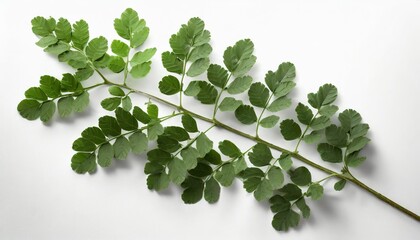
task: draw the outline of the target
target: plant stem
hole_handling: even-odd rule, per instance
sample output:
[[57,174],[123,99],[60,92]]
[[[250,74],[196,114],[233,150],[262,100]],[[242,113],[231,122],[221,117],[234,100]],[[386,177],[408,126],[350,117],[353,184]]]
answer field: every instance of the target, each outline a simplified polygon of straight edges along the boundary
[[309,125],[307,125],[304,131],[299,139],[295,148],[294,152],[298,152],[298,149],[300,144],[302,140],[306,134],[306,133],[309,129],[312,123],[319,113],[319,110],[313,117],[311,120]]
[[265,111],[268,106],[268,104],[269,104],[272,97],[273,97],[274,93],[271,93],[271,94],[268,99],[258,118],[256,125],[256,135],[257,139],[259,137],[258,133],[259,129],[260,121]]
[[219,105],[220,98],[226,87],[226,86],[228,83],[232,75],[232,73],[230,73],[227,79],[225,84],[224,85],[221,89],[216,98],[213,111],[212,119],[215,120],[217,112]]
[[266,145],[272,149],[288,154],[292,157],[310,166],[326,173],[330,175],[334,175],[339,178],[344,179],[353,183],[362,189],[372,194],[377,198],[398,210],[417,221],[420,221],[420,216],[397,203],[386,197],[380,193],[372,189],[356,178],[348,172],[348,174],[342,174],[329,169],[322,166],[306,158],[295,151],[291,151],[264,140],[259,137],[248,134],[234,128],[221,122],[216,119],[212,119],[201,115],[191,111],[158,97],[148,93],[138,90],[132,88],[125,85],[118,84],[112,83],[100,74],[104,81],[103,85],[111,85],[118,86],[142,95],[160,102],[172,107],[176,109],[181,113],[187,113],[196,118],[213,124],[210,129],[214,126],[220,127],[233,133],[258,143],[261,143]]

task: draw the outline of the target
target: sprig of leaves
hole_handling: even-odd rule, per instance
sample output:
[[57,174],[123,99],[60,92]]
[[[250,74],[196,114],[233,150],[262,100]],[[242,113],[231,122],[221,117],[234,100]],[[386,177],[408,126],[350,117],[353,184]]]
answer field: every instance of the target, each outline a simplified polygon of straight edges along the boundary
[[[215,203],[221,198],[221,187],[230,187],[236,179],[243,181],[243,188],[253,195],[257,201],[268,201],[273,215],[272,225],[275,230],[284,231],[297,226],[302,218],[310,218],[310,209],[307,200],[320,200],[324,193],[323,182],[331,178],[338,178],[333,188],[340,192],[349,180],[366,189],[351,173],[349,169],[360,165],[367,159],[360,153],[370,140],[366,137],[369,127],[355,110],[348,109],[338,114],[338,124],[333,124],[338,107],[333,104],[337,97],[337,88],[331,84],[326,84],[307,96],[309,105],[299,102],[295,108],[296,118],[280,119],[279,112],[291,106],[292,102],[288,95],[296,85],[294,81],[296,74],[295,66],[289,62],[281,63],[275,71],[268,71],[263,82],[254,82],[249,73],[256,61],[253,42],[248,39],[240,40],[225,50],[223,56],[223,66],[210,62],[209,56],[212,51],[210,43],[210,34],[201,18],[192,18],[185,24],[169,40],[171,51],[162,52],[162,64],[170,74],[163,77],[159,83],[159,90],[166,95],[179,94],[179,106],[147,93],[146,96],[177,108],[177,112],[159,118],[159,107],[149,100],[146,104],[146,109],[133,105],[130,94],[143,93],[127,86],[128,75],[137,78],[147,76],[151,67],[151,59],[156,53],[156,48],[150,48],[139,51],[149,35],[149,30],[144,19],[139,18],[138,13],[129,7],[114,22],[114,28],[122,40],[112,40],[110,48],[113,55],[108,54],[108,40],[103,37],[90,38],[88,25],[83,19],[72,24],[64,18],[60,19],[37,17],[32,20],[32,30],[40,39],[36,44],[77,70],[74,74],[65,73],[61,80],[46,75],[41,77],[39,86],[28,89],[25,93],[25,99],[18,104],[18,111],[23,117],[30,120],[40,119],[45,122],[50,120],[57,109],[61,117],[69,117],[71,113],[85,110],[89,102],[88,90],[103,85],[109,85],[108,91],[111,96],[101,101],[101,106],[112,114],[99,118],[97,126],[87,127],[73,143],[73,148],[76,152],[71,159],[71,167],[77,174],[93,173],[98,166],[109,167],[113,160],[125,160],[130,153],[148,155],[144,170],[147,175],[147,187],[151,190],[160,191],[169,187],[171,183],[184,189],[181,198],[187,204],[196,203],[203,199],[210,203]],[[302,140],[308,144],[316,144],[322,161],[343,164],[341,173],[337,173],[310,161],[297,153]],[[234,133],[255,141],[255,145],[244,151],[232,141],[225,138],[216,145],[212,140],[211,129],[217,126],[222,127]],[[290,151],[261,139],[258,133],[259,126],[266,128],[279,127],[281,135],[285,141],[297,140],[295,151]],[[216,120],[217,110],[233,112],[238,121],[247,125],[256,123],[255,136],[244,133]],[[212,119],[185,109],[182,105],[182,95],[194,97],[203,104],[214,105]],[[315,182],[309,169],[304,166],[294,166],[294,158],[330,174],[322,179]],[[106,68],[115,73],[123,73],[123,84],[112,83],[100,71]],[[81,82],[92,76],[96,71],[105,82],[85,88]],[[211,123],[210,127],[200,132],[195,119],[200,119]],[[164,126],[164,121],[181,115],[180,124]],[[233,96],[247,91],[249,105]],[[392,205],[388,199],[370,189],[370,193]],[[190,81],[184,89],[185,76],[203,79]],[[406,209],[401,210],[417,219],[417,215]],[[156,142],[156,146],[149,150],[149,142]],[[258,118],[255,109],[260,110]],[[266,111],[271,113],[267,116],[263,115]]]

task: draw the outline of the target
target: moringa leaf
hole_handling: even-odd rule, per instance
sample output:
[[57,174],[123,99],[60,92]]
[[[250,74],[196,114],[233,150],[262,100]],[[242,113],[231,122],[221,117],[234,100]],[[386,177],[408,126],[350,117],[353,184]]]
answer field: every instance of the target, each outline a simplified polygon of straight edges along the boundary
[[280,127],[281,134],[282,134],[285,140],[293,140],[299,138],[301,135],[302,134],[300,126],[293,120],[291,119],[286,119],[281,122]]
[[235,98],[231,97],[225,97],[219,105],[220,112],[221,111],[235,111],[238,107],[242,105],[244,103],[240,100],[236,100]]
[[249,99],[252,105],[258,107],[263,108],[266,106],[269,96],[269,91],[262,83],[258,82],[252,84],[248,92]]
[[257,121],[257,117],[253,107],[248,105],[240,105],[235,111],[235,117],[243,124],[249,125],[256,122]]

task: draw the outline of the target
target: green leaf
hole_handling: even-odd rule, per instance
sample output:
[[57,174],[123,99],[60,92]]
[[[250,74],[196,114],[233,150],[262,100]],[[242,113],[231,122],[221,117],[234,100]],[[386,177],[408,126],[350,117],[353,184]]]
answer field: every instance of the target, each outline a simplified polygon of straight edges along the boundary
[[112,98],[107,98],[101,101],[101,106],[105,109],[109,111],[112,111],[116,109],[121,103],[121,98],[119,97],[110,97]]
[[127,57],[129,53],[130,49],[128,45],[123,42],[119,40],[113,40],[111,44],[111,49],[113,53],[121,57]]
[[318,200],[322,198],[324,191],[324,189],[320,184],[316,183],[310,185],[307,191],[307,195],[311,197],[312,200]]
[[74,171],[79,174],[83,174],[89,172],[93,172],[96,168],[96,157],[94,153],[78,153],[74,154],[71,160],[71,166]]
[[144,173],[149,174],[155,174],[160,173],[164,171],[165,167],[160,164],[153,162],[147,162],[145,165],[144,169]]
[[184,114],[182,117],[182,124],[184,128],[187,132],[190,132],[195,133],[193,132],[198,132],[197,124],[194,118],[192,117],[188,114]]
[[131,76],[135,78],[140,78],[144,77],[150,72],[151,68],[151,61],[136,65],[130,70],[130,72]]
[[286,109],[291,106],[291,99],[289,98],[284,97],[280,97],[273,101],[267,108],[268,111],[273,112],[278,112],[282,110]]
[[127,111],[121,108],[117,108],[115,112],[116,118],[121,128],[128,131],[135,130],[138,128],[138,123],[136,119],[136,118]]
[[291,201],[295,200],[301,197],[302,196],[302,192],[300,188],[297,185],[290,183],[284,186],[279,190],[282,195],[286,200]]
[[245,169],[240,173],[240,177],[244,179],[253,178],[253,177],[261,179],[262,178],[266,175],[265,174],[260,168],[250,167],[252,168],[247,168]]
[[104,37],[100,36],[100,37],[92,39],[88,44],[85,51],[87,57],[92,60],[96,60],[100,58],[107,52],[108,48],[108,42]]
[[183,62],[173,53],[169,52],[166,52],[162,53],[162,61],[163,65],[167,71],[180,74],[183,72]]
[[116,96],[122,97],[125,96],[125,93],[120,87],[116,86],[112,86],[108,88],[108,91],[111,95]]
[[272,197],[273,193],[272,185],[271,184],[269,180],[265,179],[263,179],[256,189],[254,193],[254,196],[257,201],[260,201],[267,200]]
[[181,151],[181,155],[185,164],[187,169],[189,170],[195,168],[197,165],[197,158],[198,158],[200,154],[199,153],[195,148],[191,147],[187,147]]
[[209,203],[214,203],[218,201],[220,197],[220,191],[221,189],[219,183],[212,177],[206,181],[204,191],[204,199]]
[[234,160],[233,165],[235,170],[235,174],[237,174],[241,172],[247,168],[248,167],[244,157],[239,157],[235,162]]
[[110,143],[106,143],[102,145],[101,145],[98,151],[98,164],[102,167],[107,167],[111,165],[112,160],[114,156],[114,151],[112,146]]
[[147,181],[147,185],[150,190],[153,190],[160,191],[165,189],[168,188],[170,181],[169,177],[165,172],[161,172],[161,173],[152,174],[148,176]]
[[56,106],[54,102],[52,101],[47,101],[42,104],[40,108],[40,120],[44,122],[48,122],[53,116],[56,110]]
[[147,105],[147,112],[150,117],[154,119],[157,119],[159,114],[159,111],[158,106],[149,102]]
[[145,21],[139,19],[138,14],[136,11],[130,8],[128,8],[121,14],[121,18],[119,20],[118,18],[114,20],[114,27],[117,33],[123,38],[129,40],[132,38],[132,33],[139,30],[143,29],[145,25]]
[[331,123],[330,119],[324,116],[321,116],[314,119],[313,120],[311,124],[311,128],[314,130],[321,130],[331,125]]
[[[262,178],[260,177],[251,177],[249,178],[248,178],[244,181],[243,186],[248,193],[254,192],[258,187],[261,183],[262,182]],[[254,196],[255,198],[255,195]]]
[[86,91],[83,92],[83,93],[79,95],[74,99],[73,106],[73,111],[76,112],[81,112],[85,111],[89,104],[89,93]]
[[240,106],[243,104],[241,100],[236,100],[235,98],[231,97],[225,97],[219,105],[219,109],[222,111],[234,111]]
[[336,191],[340,191],[344,188],[346,184],[346,180],[344,179],[342,179],[340,180],[334,184],[334,188]]
[[311,183],[311,174],[307,168],[302,166],[297,168],[291,172],[290,177],[291,181],[297,185],[301,186],[305,186]]
[[193,49],[190,54],[188,60],[192,62],[194,62],[199,59],[204,58],[208,58],[208,57],[212,51],[212,47],[207,43],[204,44]]
[[178,141],[172,138],[165,135],[160,135],[157,140],[158,148],[170,153],[176,152],[177,150],[181,148],[181,146]]
[[333,163],[337,163],[342,162],[342,150],[339,148],[333,146],[326,143],[322,143],[318,145],[317,150],[320,154],[322,159],[325,161]]
[[110,116],[104,116],[100,118],[99,119],[99,124],[98,124],[103,133],[108,136],[117,136],[121,134],[121,128],[115,118]]
[[273,190],[279,189],[282,185],[284,182],[284,176],[280,168],[276,167],[271,167],[267,174],[268,179],[271,185]]
[[214,104],[216,100],[218,93],[214,86],[209,83],[202,81],[200,81],[199,84],[200,90],[196,97],[201,103],[206,104]]
[[281,82],[274,93],[274,96],[278,98],[281,97],[283,97],[290,93],[296,85],[296,83],[294,82]]
[[114,155],[116,159],[120,160],[124,160],[127,158],[128,154],[131,150],[130,142],[123,136],[121,136],[117,138],[113,146],[114,150]]
[[353,127],[350,131],[350,138],[353,139],[366,135],[369,129],[369,125],[367,124],[357,124],[357,125]]
[[155,140],[159,135],[163,134],[164,130],[162,125],[158,122],[154,122],[156,123],[149,123],[148,130],[147,128],[148,134],[149,141],[150,140]]
[[221,165],[222,163],[221,155],[216,151],[213,149],[212,149],[202,158],[199,160],[203,160],[211,164],[216,165]]
[[210,61],[209,58],[201,58],[192,63],[186,73],[187,76],[191,77],[195,77],[203,73],[208,69],[210,65]]
[[135,132],[137,133],[133,133],[129,138],[130,145],[131,149],[134,154],[140,154],[144,152],[148,149],[148,139],[146,135],[144,133],[140,132]]
[[38,17],[33,18],[31,21],[32,25],[32,29],[33,33],[39,36],[46,36],[53,32],[53,31],[55,27],[55,20],[52,18],[48,19],[48,20],[43,17],[38,16]]
[[43,37],[37,42],[36,43],[37,46],[44,48],[57,43],[58,41],[58,40],[55,36],[51,35],[49,35],[44,37]]
[[360,123],[362,119],[360,114],[354,110],[350,109],[346,109],[346,110],[339,114],[338,118],[344,130],[348,131],[352,128]]
[[248,105],[240,105],[235,111],[235,117],[243,124],[249,125],[256,122],[257,121],[257,117],[253,107]]
[[235,177],[235,170],[232,164],[230,163],[226,163],[228,164],[223,165],[221,169],[215,173],[214,177],[216,178],[216,179],[222,186],[227,187],[231,186]]
[[270,150],[266,145],[261,143],[257,143],[252,149],[252,151],[248,153],[249,159],[252,164],[256,166],[265,166],[270,164],[270,162],[273,158],[272,154]]
[[251,76],[245,76],[241,77],[238,77],[230,83],[227,89],[227,92],[230,94],[239,94],[244,92],[249,89],[251,85],[253,80]]
[[110,59],[111,61],[111,56],[106,53],[102,56],[102,57],[97,60],[93,62],[94,67],[97,68],[107,68],[109,65]]
[[308,144],[312,144],[319,141],[321,138],[321,132],[319,131],[313,131],[309,134],[307,134],[303,137],[303,141]]
[[[224,53],[223,57],[224,59],[224,63],[228,70],[234,74],[234,76],[240,77],[241,75],[246,73],[246,69],[250,69],[253,64],[250,64],[249,61],[254,59],[255,61],[255,56],[252,55],[254,49],[254,45],[250,39],[244,39],[246,40],[241,40],[235,43],[235,45],[227,48]],[[250,67],[244,68],[243,65],[251,65]],[[239,73],[235,71],[240,69]]]
[[59,55],[69,50],[70,48],[71,47],[67,44],[63,42],[58,42],[58,43],[51,45],[44,49],[44,53],[45,52],[55,55]]
[[326,138],[329,144],[330,144],[337,147],[342,148],[347,146],[347,142],[348,138],[346,131],[344,129],[333,124],[325,129],[325,132]]
[[270,116],[263,118],[260,122],[260,126],[266,128],[272,128],[278,123],[280,118],[279,117],[274,115],[270,115]]
[[147,62],[154,56],[157,50],[156,48],[148,48],[143,51],[139,51],[135,53],[130,62],[132,66],[133,66]]
[[184,90],[184,94],[187,96],[197,96],[199,93],[201,89],[200,87],[201,81],[191,81],[188,85],[186,89]]
[[304,198],[301,198],[296,201],[296,206],[301,212],[303,217],[305,218],[309,218],[310,214],[310,209],[308,205],[306,203]]
[[59,40],[62,40],[68,43],[71,41],[72,33],[72,28],[70,23],[67,19],[61,18],[60,18],[56,25],[55,32],[56,35]]
[[178,158],[174,158],[173,160],[169,162],[168,167],[169,171],[168,174],[171,181],[176,184],[179,185],[186,179],[187,175],[187,169],[183,161]]
[[77,69],[81,68],[85,68],[88,60],[86,56],[80,52],[76,51],[71,51],[71,50],[63,53],[58,56],[58,60],[61,62],[66,62],[72,67]]
[[236,158],[242,155],[242,153],[240,149],[232,142],[228,140],[224,140],[224,141],[219,142],[219,149],[224,155],[232,158]]
[[359,137],[354,139],[353,139],[351,143],[348,145],[347,150],[347,154],[351,154],[352,153],[360,150],[366,146],[370,141],[370,139],[365,137]]
[[290,155],[288,154],[286,154],[282,153],[279,159],[279,163],[281,167],[284,171],[289,171],[292,166],[293,163]]
[[336,100],[337,96],[337,88],[331,84],[326,84],[322,86],[321,86],[318,91],[317,93],[309,93],[308,96],[308,101],[313,108],[319,109],[323,106],[330,104]]
[[25,97],[31,99],[39,100],[40,101],[44,101],[48,99],[46,94],[43,92],[41,88],[37,87],[32,87],[25,91]]
[[164,132],[165,135],[170,137],[178,141],[185,141],[190,139],[190,137],[187,131],[180,127],[176,126],[167,126],[169,127],[165,127]]
[[166,95],[173,95],[177,93],[181,90],[181,86],[179,80],[175,77],[171,75],[170,75],[163,77],[161,81],[159,83],[159,88],[162,93]]
[[293,140],[299,138],[301,135],[302,134],[300,126],[293,120],[291,119],[286,119],[281,122],[280,127],[281,134],[282,134],[285,140]]
[[126,66],[126,64],[123,58],[118,56],[111,56],[109,61],[108,63],[108,67],[112,72],[117,73],[118,73],[124,70]]
[[350,167],[357,167],[361,165],[366,159],[366,157],[360,156],[358,156],[358,153],[360,152],[355,152],[351,154],[349,154],[346,158],[346,165]]
[[61,91],[75,92],[76,91],[79,89],[83,88],[82,87],[78,81],[75,78],[72,74],[70,74],[66,73],[68,74],[63,74],[63,77],[61,81]]
[[82,137],[77,139],[73,142],[72,149],[76,151],[89,152],[95,151],[96,149],[96,148],[95,144],[87,139],[86,139]]
[[147,155],[148,160],[154,163],[157,163],[163,165],[167,164],[167,163],[173,159],[171,154],[160,149],[153,149],[148,152]]
[[296,75],[295,70],[296,72],[294,64],[289,62],[285,62],[281,64],[280,64],[278,68],[275,72],[271,71],[268,71],[265,77],[265,81],[270,90],[274,93],[277,89],[281,83],[284,83],[293,81]]
[[195,168],[188,171],[190,175],[200,178],[203,178],[209,176],[213,173],[213,170],[211,166],[204,162],[199,162]]
[[143,29],[134,32],[130,41],[130,45],[132,48],[136,48],[140,46],[145,42],[149,35],[150,30],[148,27],[144,27]]
[[78,69],[76,73],[75,72],[75,77],[78,81],[82,81],[86,80],[92,76],[94,72],[94,70],[90,67],[85,67],[87,68]]
[[205,133],[200,133],[196,140],[196,147],[201,157],[205,156],[213,147],[213,142],[207,137]]
[[337,112],[339,108],[337,106],[333,105],[326,105],[328,106],[324,106],[319,110],[319,114],[326,117],[330,118],[331,117]]
[[133,110],[133,115],[136,119],[144,124],[148,124],[151,120],[151,119],[147,113],[142,110],[142,109],[137,106],[135,106]]
[[128,96],[126,96],[122,98],[122,108],[126,111],[131,111],[132,107],[132,102],[130,97]]
[[232,72],[232,75],[236,77],[241,77],[247,74],[254,65],[256,61],[257,58],[253,55],[251,57],[244,59],[243,60],[239,62],[239,64],[235,70],[235,71]]
[[40,83],[40,87],[43,92],[49,97],[52,98],[56,98],[62,95],[61,94],[60,89],[61,91],[61,85],[59,80],[51,76],[43,75],[45,76],[41,76]]
[[228,81],[228,72],[224,68],[219,65],[215,64],[211,64],[208,68],[207,73],[207,77],[210,82],[214,85],[223,89],[226,85]]
[[307,106],[301,103],[299,103],[296,108],[295,111],[296,111],[298,120],[303,124],[308,125],[310,125],[313,117],[314,116],[310,108]]
[[82,137],[96,144],[100,144],[106,141],[105,135],[103,134],[102,130],[97,127],[90,127],[88,128],[87,128],[81,133]]
[[258,82],[252,84],[248,92],[249,99],[252,105],[263,108],[266,106],[269,96],[269,91],[262,83]]
[[284,211],[276,213],[276,215],[274,215],[273,220],[271,224],[275,230],[279,231],[286,231],[290,228],[296,227],[299,224],[300,218],[299,214],[292,210],[293,209],[289,209]]
[[201,35],[196,36],[194,40],[193,46],[195,47],[200,46],[211,41],[210,40],[211,35],[209,31],[208,30],[204,30]]
[[281,196],[280,195],[276,195],[272,197],[271,197],[269,201],[271,205],[270,208],[273,213],[275,213],[285,211],[290,209],[291,207],[291,206],[290,202]]
[[83,50],[87,43],[89,39],[89,29],[88,25],[85,20],[80,20],[73,24],[72,41],[75,47],[81,50]]
[[60,116],[60,117],[65,118],[69,116],[70,116],[73,111],[73,108],[74,98],[70,96],[66,97],[64,97],[59,99],[57,103],[58,112]]
[[191,177],[188,177],[187,179],[182,185],[185,189],[182,194],[182,200],[187,204],[193,204],[198,202],[202,199],[204,187],[204,182],[200,179],[195,178]]

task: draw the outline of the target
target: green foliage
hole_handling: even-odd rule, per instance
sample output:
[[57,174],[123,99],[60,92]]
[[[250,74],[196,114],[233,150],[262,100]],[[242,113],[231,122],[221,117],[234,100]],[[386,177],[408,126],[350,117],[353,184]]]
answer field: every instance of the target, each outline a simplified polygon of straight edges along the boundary
[[[149,190],[161,191],[174,184],[184,189],[181,198],[187,204],[197,203],[203,198],[209,203],[215,203],[221,198],[221,187],[230,187],[238,177],[242,180],[244,189],[253,195],[257,201],[269,201],[271,210],[274,214],[272,225],[277,231],[285,231],[298,225],[301,218],[309,218],[311,211],[306,200],[320,200],[325,193],[321,182],[331,177],[339,178],[333,187],[337,191],[342,190],[351,175],[349,169],[361,165],[366,159],[361,153],[370,140],[366,137],[369,127],[355,110],[348,109],[338,114],[338,121],[334,119],[339,107],[331,104],[337,99],[337,88],[329,83],[321,86],[317,92],[308,94],[308,105],[300,102],[295,106],[296,120],[284,118],[277,113],[293,105],[288,95],[295,87],[296,68],[291,62],[281,63],[275,71],[268,71],[263,82],[253,82],[253,77],[248,75],[256,60],[253,41],[246,39],[238,41],[223,52],[223,64],[210,63],[210,55],[213,49],[210,43],[210,34],[201,18],[192,18],[170,37],[169,43],[172,50],[161,53],[163,67],[172,74],[165,74],[158,84],[160,92],[166,95],[180,94],[180,105],[170,102],[170,106],[177,107],[176,111],[166,116],[161,116],[158,106],[149,100],[144,108],[134,106],[130,94],[143,93],[128,86],[126,77],[143,78],[150,72],[152,64],[151,60],[157,52],[157,48],[137,49],[145,43],[150,31],[145,22],[134,9],[128,8],[114,22],[114,29],[121,38],[109,41],[103,36],[91,38],[88,25],[83,19],[72,24],[66,19],[35,17],[32,21],[32,30],[39,38],[37,45],[75,69],[75,74],[65,73],[61,79],[45,75],[40,78],[40,84],[25,91],[25,99],[19,103],[17,109],[20,115],[29,120],[39,119],[44,122],[51,121],[56,111],[62,119],[85,110],[89,103],[89,90],[102,85],[107,85],[110,96],[102,100],[100,105],[110,113],[99,118],[98,125],[86,128],[72,144],[72,149],[76,152],[71,159],[71,167],[77,174],[94,173],[97,167],[110,167],[113,161],[127,159],[130,153],[147,155],[144,172],[147,176],[147,186]],[[311,172],[304,166],[294,168],[292,159],[312,163],[297,152],[301,141],[311,144],[316,143],[321,159],[327,162],[343,164],[342,173],[335,173],[318,181],[313,180]],[[273,128],[279,124],[279,129],[285,141],[297,140],[295,150],[291,151],[265,141],[258,134],[258,127]],[[217,151],[212,139],[214,135],[209,131],[214,127],[220,127],[254,141],[255,145],[246,151],[234,140],[220,140]],[[217,110],[234,112],[235,117],[243,124],[249,125],[256,123],[255,135],[243,132],[221,122],[216,117]],[[195,98],[203,104],[212,104],[214,109],[212,118],[188,110],[182,106],[182,94]],[[104,75],[102,68],[107,68],[114,73],[121,73],[123,84],[111,83]],[[96,73],[105,81],[96,85],[86,86],[83,82]],[[206,131],[199,131],[196,118],[213,124]],[[167,101],[146,93],[147,97],[167,103]],[[170,119],[180,124],[174,125],[163,124]],[[238,95],[247,92],[248,101]],[[328,172],[316,164],[308,164]]]

